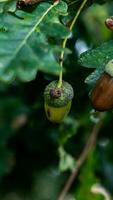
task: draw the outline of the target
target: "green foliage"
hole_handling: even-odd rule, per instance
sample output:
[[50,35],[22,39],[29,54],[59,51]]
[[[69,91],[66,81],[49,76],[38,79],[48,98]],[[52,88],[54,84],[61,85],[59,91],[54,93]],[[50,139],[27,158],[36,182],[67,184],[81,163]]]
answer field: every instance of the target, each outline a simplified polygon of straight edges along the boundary
[[60,156],[59,169],[61,171],[65,171],[69,170],[73,171],[75,168],[76,164],[75,160],[71,155],[66,152],[62,146],[60,146],[59,149],[59,158]]
[[69,117],[68,117],[63,121],[65,122],[61,124],[59,128],[59,134],[60,132],[58,143],[59,141],[59,145],[65,145],[68,140],[77,133],[79,126],[79,122],[73,118]]
[[90,50],[82,54],[80,57],[79,63],[84,66],[90,68],[99,68],[105,66],[107,62],[111,60],[112,58],[113,60],[112,50],[113,52],[113,41],[109,41],[109,42],[103,44],[95,49]]
[[105,66],[109,61],[113,59],[113,53],[112,55],[113,47],[113,41],[109,41],[109,42],[104,43],[98,47],[94,49],[90,50],[89,50],[86,52],[82,54],[81,55],[79,61],[79,63],[85,67],[92,68],[96,68],[96,70],[90,75],[86,78],[86,83],[90,84],[95,83],[96,79],[97,81],[98,79],[104,70]]
[[[52,7],[50,13],[48,9],[52,6],[50,4],[44,3],[38,6],[33,13],[26,13],[22,11],[17,11],[16,14],[19,18],[16,17],[10,13],[1,13],[2,23],[0,34],[0,55],[1,59],[0,64],[0,81],[10,81],[15,79],[13,78],[17,78],[23,81],[29,81],[35,78],[38,70],[45,71],[43,72],[49,73],[58,74],[60,68],[54,56],[55,51],[57,53],[56,45],[48,44],[49,37],[63,38],[69,34],[69,32],[60,22],[58,18],[59,15],[63,15],[67,14],[67,7],[65,3],[61,2],[57,7]],[[4,27],[4,31],[2,31]]]
[[[84,148],[90,134],[98,120],[97,113],[91,112],[92,108],[88,95],[91,89],[104,70],[106,63],[113,58],[113,33],[105,27],[105,20],[107,16],[113,15],[113,4],[112,0],[88,0],[78,19],[71,33],[68,27],[83,1],[81,0],[71,0],[61,1],[56,5],[49,1],[39,3],[34,5],[32,9],[28,6],[31,10],[15,10],[17,1],[10,1],[0,0],[0,184],[0,196],[1,200],[17,199],[22,200],[28,199],[39,200],[52,200],[56,199],[66,183],[68,176],[76,167],[76,162]],[[99,133],[99,137],[97,137],[97,145],[94,152],[90,152],[87,159],[83,164],[69,193],[66,198],[70,200],[72,195],[78,200],[100,200],[104,198],[100,195],[91,193],[91,188],[93,184],[100,182],[113,194],[113,161],[112,157],[113,147],[113,141],[112,132],[113,128],[112,117],[112,113],[108,112]],[[59,60],[62,50],[64,50],[63,79],[71,84],[74,90],[75,97],[73,99],[71,112],[61,124],[53,124],[48,121],[45,115],[43,93],[46,86],[53,80],[57,80],[60,70]],[[62,40],[69,35],[65,50],[62,47]],[[85,83],[91,84],[89,86]]]
[[[88,8],[87,11],[82,14],[82,21],[83,21],[86,28],[87,29],[87,33],[89,37],[92,41],[93,44],[95,44],[95,46],[99,45],[106,40],[109,40],[112,34],[112,32],[111,32],[107,29],[105,25],[105,21],[108,16],[108,9],[109,9],[108,5],[105,4],[103,5],[94,4],[94,5]],[[98,37],[99,39],[99,40],[97,39]]]
[[99,181],[96,176],[95,173],[95,169],[98,163],[96,154],[97,153],[93,152],[88,156],[88,158],[79,176],[79,185],[80,183],[79,187],[75,193],[75,196],[77,200],[87,199],[88,200],[94,200],[92,199],[99,200],[103,200],[103,197],[100,195],[99,194],[95,195],[92,193],[91,192],[91,188],[95,183],[99,183]]
[[6,98],[2,97],[0,100],[0,130],[1,134],[0,139],[0,176],[0,181],[2,177],[2,176],[10,172],[10,171],[15,164],[15,156],[12,150],[9,150],[8,146],[8,142],[9,138],[13,135],[15,130],[16,130],[22,126],[26,123],[28,112],[28,108],[21,103],[20,99],[14,98],[15,97],[10,97]]

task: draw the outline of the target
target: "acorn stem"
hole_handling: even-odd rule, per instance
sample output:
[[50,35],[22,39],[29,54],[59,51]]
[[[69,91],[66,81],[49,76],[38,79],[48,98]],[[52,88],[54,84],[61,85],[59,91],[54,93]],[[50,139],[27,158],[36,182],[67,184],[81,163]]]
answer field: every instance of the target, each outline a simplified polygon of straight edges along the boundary
[[57,87],[60,88],[61,88],[62,84],[62,68],[60,71],[58,84]]
[[[63,41],[62,44],[63,51],[62,49],[61,53],[60,58],[60,63],[61,71],[60,69],[59,79],[57,87],[60,88],[62,85],[62,73],[63,75],[62,71],[64,58],[64,50],[66,46],[68,38],[68,36],[66,36]],[[71,23],[69,27],[70,32],[73,28],[76,22],[76,21],[80,14],[87,1],[88,0],[84,0],[80,6],[78,10]]]
[[62,85],[62,78],[63,74],[62,70],[63,66],[64,54],[64,49],[66,46],[66,42],[67,44],[68,37],[65,37],[64,41],[63,39],[62,47],[63,49],[60,56],[60,63],[61,71],[60,69],[59,79],[57,87],[60,88]]

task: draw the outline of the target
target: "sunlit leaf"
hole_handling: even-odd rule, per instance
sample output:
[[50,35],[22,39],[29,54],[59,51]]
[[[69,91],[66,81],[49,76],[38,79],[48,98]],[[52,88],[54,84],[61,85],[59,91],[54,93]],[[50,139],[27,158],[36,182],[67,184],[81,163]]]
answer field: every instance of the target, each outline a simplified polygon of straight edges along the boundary
[[59,167],[60,171],[65,171],[69,170],[73,171],[75,168],[76,163],[74,158],[69,154],[66,152],[62,146],[60,146],[59,149],[59,158],[60,156]]

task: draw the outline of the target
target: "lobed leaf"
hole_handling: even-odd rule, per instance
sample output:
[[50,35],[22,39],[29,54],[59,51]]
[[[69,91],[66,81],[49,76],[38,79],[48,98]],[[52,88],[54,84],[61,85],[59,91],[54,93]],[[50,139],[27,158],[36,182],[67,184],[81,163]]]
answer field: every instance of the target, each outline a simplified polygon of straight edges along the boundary
[[113,59],[113,41],[109,41],[109,42],[104,43],[98,47],[94,49],[86,51],[87,52],[82,53],[80,57],[78,63],[79,61],[79,64],[85,67],[90,68],[96,68],[96,70],[92,73],[85,79],[85,83],[90,84],[95,84],[95,83],[99,78],[102,73],[103,73],[105,66],[109,60]]
[[69,31],[60,23],[59,18],[59,13],[62,9],[62,15],[67,14],[67,8],[66,3],[62,2],[60,4],[47,13],[47,10],[52,6],[48,3],[43,3],[38,6],[33,13],[28,13],[21,11],[16,11],[16,15],[22,18],[20,19],[6,12],[5,16],[1,14],[4,23],[1,28],[0,35],[0,80],[5,81],[10,81],[17,77],[19,79],[23,81],[29,81],[34,79],[38,70],[40,70],[49,73],[58,74],[60,69],[59,65],[56,60],[54,54],[54,50],[48,42],[48,38],[53,34],[54,37],[62,38],[69,34]]
[[109,60],[113,59],[113,41],[109,41],[109,42],[104,43],[98,47],[94,49],[86,51],[87,52],[82,53],[79,59],[79,64],[80,64],[85,67],[90,68],[99,68],[105,66],[105,65]]

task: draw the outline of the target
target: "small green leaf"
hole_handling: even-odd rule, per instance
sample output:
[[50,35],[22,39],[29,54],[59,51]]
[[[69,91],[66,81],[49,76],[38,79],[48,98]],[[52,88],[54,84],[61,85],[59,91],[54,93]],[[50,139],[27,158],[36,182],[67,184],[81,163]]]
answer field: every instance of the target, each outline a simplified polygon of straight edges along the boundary
[[68,8],[67,4],[63,1],[61,1],[60,4],[57,5],[57,7],[55,7],[55,9],[57,12],[58,13],[61,15],[66,15],[67,13]]
[[103,72],[104,72],[104,68],[99,68],[97,69],[93,72],[85,79],[85,83],[92,85],[96,83],[96,82],[100,77]]
[[60,145],[64,145],[69,139],[77,133],[79,126],[79,122],[73,118],[72,117],[68,117],[63,121],[65,122],[61,124],[59,128],[59,133],[60,131],[59,138],[59,143]]
[[75,160],[71,155],[66,152],[62,146],[60,146],[58,150],[59,151],[59,155],[60,159],[59,166],[60,171],[65,171],[69,170],[73,171],[75,168],[75,164],[76,164]]

